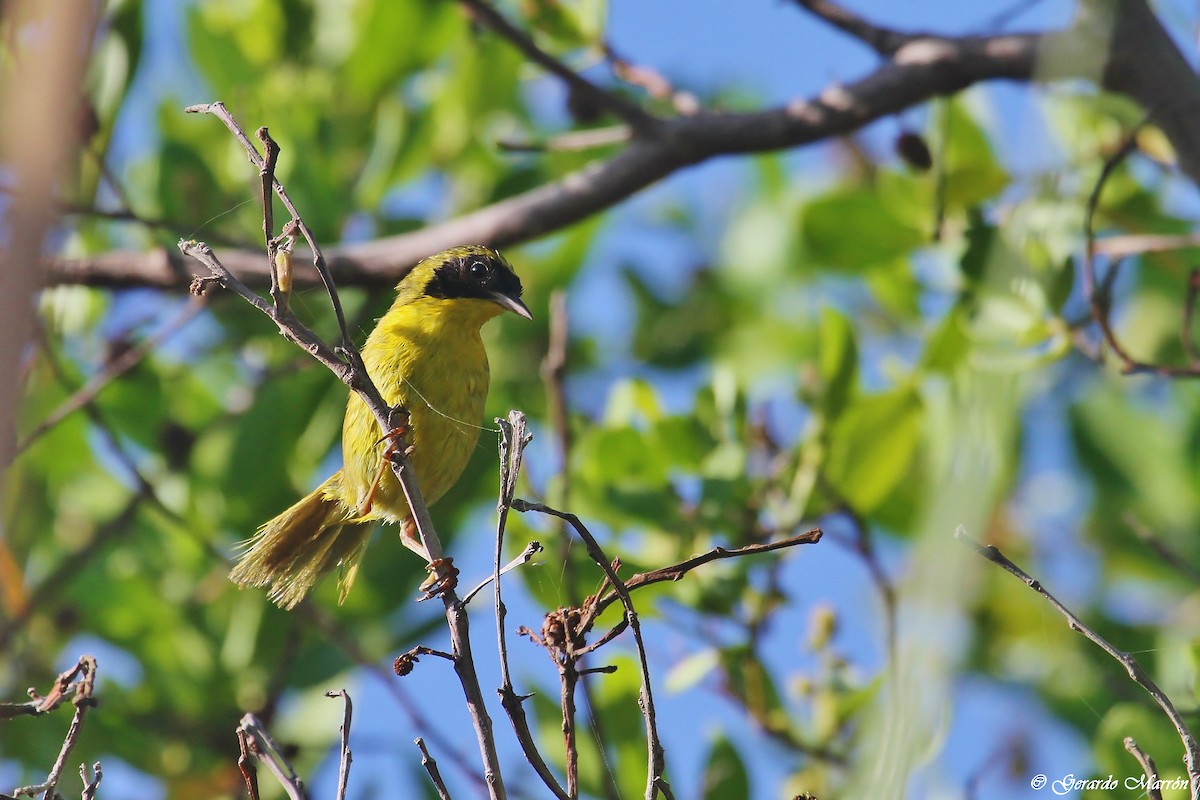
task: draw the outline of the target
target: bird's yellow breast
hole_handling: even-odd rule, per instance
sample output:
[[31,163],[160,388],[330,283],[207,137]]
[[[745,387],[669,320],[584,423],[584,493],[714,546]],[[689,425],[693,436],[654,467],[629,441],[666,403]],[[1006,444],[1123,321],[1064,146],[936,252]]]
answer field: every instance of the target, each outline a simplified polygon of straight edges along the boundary
[[[496,304],[486,300],[425,298],[393,307],[380,321],[362,349],[364,363],[386,402],[408,409],[414,473],[427,503],[434,503],[455,483],[468,462],[477,442],[489,384],[489,366],[480,334],[481,325],[502,310]],[[366,497],[380,470],[385,448],[377,421],[357,395],[350,396],[343,427],[343,502],[354,509]],[[386,469],[368,517],[399,521],[409,517],[409,506],[393,473]]]

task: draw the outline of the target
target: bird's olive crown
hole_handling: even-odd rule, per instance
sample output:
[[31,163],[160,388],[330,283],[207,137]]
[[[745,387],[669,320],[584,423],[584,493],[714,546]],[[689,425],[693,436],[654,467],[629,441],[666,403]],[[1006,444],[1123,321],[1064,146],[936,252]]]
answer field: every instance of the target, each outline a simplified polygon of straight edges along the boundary
[[485,247],[465,247],[447,251],[442,263],[437,266],[425,287],[425,295],[437,298],[469,298],[492,299],[497,293],[516,299],[522,295],[522,283],[505,259],[495,251]]

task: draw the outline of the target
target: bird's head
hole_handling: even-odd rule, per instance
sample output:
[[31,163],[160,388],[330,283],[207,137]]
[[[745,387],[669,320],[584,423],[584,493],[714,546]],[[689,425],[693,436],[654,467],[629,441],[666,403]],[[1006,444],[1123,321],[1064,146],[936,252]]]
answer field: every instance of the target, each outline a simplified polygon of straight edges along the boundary
[[480,245],[466,245],[448,249],[421,261],[403,277],[397,287],[397,304],[437,301],[467,301],[459,307],[482,322],[507,310],[529,319],[533,316],[521,299],[522,289],[521,282],[509,264],[496,250]]

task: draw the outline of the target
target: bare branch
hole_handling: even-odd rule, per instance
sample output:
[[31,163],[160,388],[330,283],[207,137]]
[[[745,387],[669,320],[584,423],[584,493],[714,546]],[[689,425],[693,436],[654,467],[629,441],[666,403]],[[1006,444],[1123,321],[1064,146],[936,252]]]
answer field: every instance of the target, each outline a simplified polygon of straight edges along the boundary
[[563,81],[570,90],[595,105],[611,112],[627,123],[635,130],[652,128],[658,121],[641,107],[617,93],[605,90],[585,78],[537,46],[529,36],[514,26],[486,0],[459,0],[460,4],[469,9],[474,18],[510,42],[532,62],[537,64]]
[[1126,750],[1133,755],[1143,769],[1144,774],[1147,780],[1146,787],[1146,797],[1150,800],[1163,800],[1161,792],[1159,776],[1155,763],[1152,757],[1141,749],[1133,738],[1128,736],[1123,739],[1123,744]]
[[[1143,0],[1129,0],[1115,4],[1110,39],[1087,29],[987,36],[940,37],[898,33],[874,26],[886,51],[904,41],[876,70],[860,80],[831,86],[815,97],[752,113],[699,113],[658,122],[651,133],[642,133],[619,153],[542,186],[440,224],[396,236],[330,250],[329,270],[342,284],[381,286],[394,284],[405,271],[426,255],[466,241],[501,247],[555,231],[609,207],[678,170],[718,156],[788,149],[847,134],[876,120],[985,81],[1010,80],[1029,82],[1076,78],[1095,80],[1075,58],[1056,59],[1057,72],[1038,71],[1040,51],[1060,50],[1066,53],[1108,48],[1111,55],[1099,85],[1126,94],[1147,110],[1178,153],[1181,170],[1195,182],[1200,182],[1200,83],[1175,43]],[[61,259],[50,262],[50,282],[106,286],[143,285],[178,288],[186,283],[184,261],[170,252],[158,251],[144,254],[110,253],[86,259]],[[225,253],[224,261],[251,285],[269,285],[270,270],[261,253],[242,250]],[[833,14],[829,0],[807,0],[806,5]],[[297,283],[311,282],[311,275],[301,274]]]
[[412,672],[421,655],[430,655],[444,659],[453,663],[456,657],[452,654],[422,645],[418,645],[399,655],[393,661],[393,672],[399,677],[405,677]]
[[[501,673],[501,686],[497,691],[525,757],[546,786],[560,800],[566,800],[573,795],[561,786],[546,763],[538,748],[524,711],[523,702],[528,696],[517,695],[513,687],[508,656],[505,623],[507,611],[501,597],[500,576],[518,560],[501,570],[500,564],[505,530],[523,460],[524,450],[532,439],[532,434],[527,432],[525,415],[513,409],[506,419],[496,419],[499,429],[499,492],[497,506],[498,515],[494,557],[494,572],[490,579],[494,587],[494,602],[496,617],[498,650]],[[483,585],[467,595],[468,600]]]
[[[1097,281],[1096,261],[1097,247],[1094,227],[1095,217],[1104,185],[1117,168],[1137,149],[1137,133],[1146,122],[1142,122],[1127,135],[1120,147],[1106,159],[1087,201],[1084,219],[1085,252],[1082,261],[1082,278],[1084,295],[1089,304],[1092,316],[1102,334],[1104,341],[1121,363],[1122,371],[1127,374],[1149,373],[1165,377],[1200,377],[1200,367],[1192,357],[1188,366],[1175,366],[1141,361],[1130,355],[1115,333],[1111,320],[1112,301],[1111,288],[1121,260],[1115,259],[1102,281]],[[1185,352],[1190,353],[1190,338],[1188,329],[1194,297],[1186,302],[1182,325]],[[1189,288],[1188,292],[1194,295],[1194,290]]]
[[1166,566],[1174,570],[1189,581],[1200,584],[1200,569],[1187,558],[1178,552],[1134,515],[1130,513],[1125,516],[1124,520],[1133,532],[1159,559]]
[[[716,547],[709,551],[676,564],[632,576],[624,585],[631,591],[651,584],[669,580],[678,581],[694,568],[719,560],[758,554],[784,549],[803,544],[815,544],[823,538],[823,530],[816,528],[797,535],[773,542],[751,544],[732,549]],[[610,593],[599,599],[597,606],[597,614],[613,603],[618,595]],[[518,501],[513,505],[515,510],[543,510],[535,504]],[[521,503],[525,508],[519,507],[517,503]]]
[[352,716],[352,701],[345,689],[326,692],[326,696],[330,698],[342,697],[344,704],[344,714],[343,721],[339,729],[340,733],[340,753],[338,786],[335,800],[345,800],[351,763],[353,759],[349,744],[349,734]]
[[1193,800],[1200,796],[1200,746],[1181,715],[1174,707],[1171,701],[1131,654],[1118,649],[1088,626],[1045,589],[1039,582],[1006,557],[994,546],[981,544],[970,538],[960,525],[955,532],[955,538],[972,548],[980,555],[1019,579],[1041,596],[1065,618],[1071,630],[1081,633],[1121,665],[1132,681],[1147,691],[1159,706],[1174,726],[1182,742],[1185,753],[1185,761]]
[[80,778],[84,785],[81,794],[81,800],[96,800],[96,794],[103,777],[101,762],[97,761],[92,766],[93,778],[89,779],[88,774],[88,770],[86,764],[81,764],[79,770]]
[[67,699],[72,698],[75,704],[90,703],[94,687],[96,664],[94,657],[85,655],[70,669],[60,674],[48,694],[44,696],[39,695],[33,687],[27,690],[30,700],[24,703],[0,703],[0,719],[8,719],[23,715],[37,716],[54,711]]
[[451,800],[451,797],[439,772],[435,759],[430,755],[422,738],[418,737],[415,741],[416,745],[420,749],[422,756],[421,764],[426,770],[438,794],[440,800]]
[[841,6],[828,0],[792,0],[797,4],[826,22],[851,36],[860,40],[883,57],[890,57],[905,45],[924,36],[920,34],[907,34],[873,23]]
[[257,778],[257,772],[253,759],[253,752],[257,752],[256,746],[251,744],[251,737],[239,726],[236,732],[239,744],[240,755],[237,763],[239,770],[246,785],[250,800],[259,800],[260,795]]
[[[242,748],[243,758],[248,754],[266,765],[284,789],[290,800],[307,800],[307,792],[303,782],[299,777],[263,724],[255,715],[249,713],[243,716],[236,731]],[[256,778],[247,777],[248,771],[239,758],[239,766],[250,790],[252,799],[257,797],[257,789]]]
[[[531,541],[520,554],[508,562],[499,572],[501,576],[520,566],[529,562],[534,555],[543,551],[543,546],[537,541]],[[466,594],[462,599],[462,604],[467,605],[480,591],[493,582],[494,576],[489,575]]]
[[30,690],[31,697],[38,702],[38,713],[44,713],[59,706],[67,693],[68,687],[75,686],[72,701],[75,712],[57,757],[43,784],[20,787],[13,791],[14,798],[23,795],[33,796],[40,794],[48,800],[56,796],[55,790],[60,779],[67,760],[77,742],[87,710],[95,705],[93,694],[97,668],[96,659],[88,654],[81,657],[74,667],[60,675],[50,693],[45,698],[39,698],[34,691]]
[[558,517],[571,525],[583,541],[589,555],[603,571],[625,609],[625,617],[633,634],[641,673],[641,685],[639,703],[645,722],[648,752],[646,800],[652,800],[660,794],[668,798],[673,797],[664,776],[665,757],[657,727],[656,711],[650,681],[648,660],[639,620],[627,586],[620,578],[595,539],[577,516],[571,513],[556,510],[544,505],[515,499],[511,507],[519,512],[536,511]]
[[[328,293],[337,321],[341,337],[341,347],[346,350],[353,366],[366,373],[353,343],[334,281],[326,265],[325,258],[310,229],[305,223],[281,183],[274,179],[274,159],[278,157],[278,148],[262,128],[265,143],[268,150],[268,160],[264,160],[239,125],[221,102],[191,106],[185,109],[185,113],[202,113],[214,115],[224,123],[246,150],[251,164],[258,169],[264,182],[269,178],[273,189],[291,215],[291,223],[298,227],[312,253],[314,267]],[[264,195],[264,230],[270,242],[271,204]],[[273,266],[268,259],[267,270],[273,276]]]
[[[777,150],[801,146],[848,133],[875,120],[982,81],[998,79],[1034,80],[1041,35],[1010,34],[1001,36],[948,39],[900,61],[888,62],[860,81],[829,88],[817,97],[758,112],[740,113],[705,112],[662,121],[653,135],[639,136],[617,154],[544,185],[457,218],[416,231],[328,250],[330,271],[342,285],[392,286],[412,265],[429,254],[466,241],[500,247],[556,231],[611,206],[680,169],[720,156]],[[51,282],[96,285],[148,285],[177,288],[185,283],[186,263],[160,251],[143,254],[111,253],[85,259],[61,259],[50,263]],[[235,250],[222,253],[222,261],[251,285],[269,285],[270,271],[259,252]],[[296,285],[311,284],[311,274],[297,274]]]
[[541,140],[498,139],[495,143],[500,150],[510,152],[579,152],[624,143],[630,139],[630,129],[625,126],[611,126],[613,127],[596,128],[567,132]]

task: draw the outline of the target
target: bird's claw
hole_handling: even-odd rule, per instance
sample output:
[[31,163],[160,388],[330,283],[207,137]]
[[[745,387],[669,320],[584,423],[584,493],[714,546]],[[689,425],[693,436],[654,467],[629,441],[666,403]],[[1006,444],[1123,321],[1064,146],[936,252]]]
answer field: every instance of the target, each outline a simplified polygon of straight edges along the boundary
[[431,561],[425,568],[430,573],[429,577],[418,587],[423,593],[419,600],[431,599],[457,587],[460,571],[453,565],[451,556]]
[[[407,412],[403,412],[394,419],[399,423],[376,441],[376,445],[386,441],[387,445],[375,477],[366,495],[359,504],[357,511],[358,517],[365,517],[373,508],[375,497],[385,473],[390,467],[392,458],[403,442],[403,437],[407,436],[410,431]],[[410,445],[405,451],[406,456],[410,454],[412,448]]]

